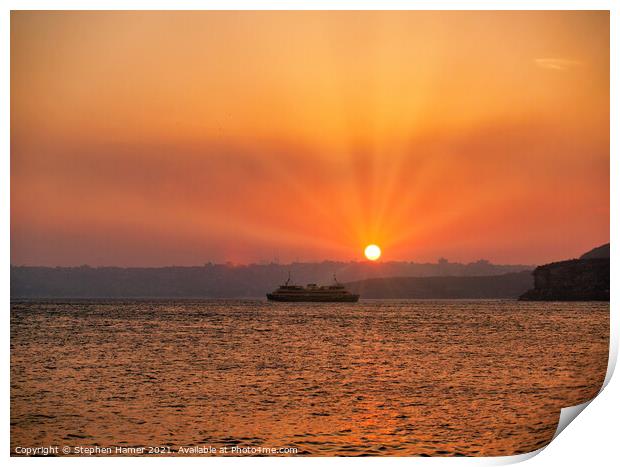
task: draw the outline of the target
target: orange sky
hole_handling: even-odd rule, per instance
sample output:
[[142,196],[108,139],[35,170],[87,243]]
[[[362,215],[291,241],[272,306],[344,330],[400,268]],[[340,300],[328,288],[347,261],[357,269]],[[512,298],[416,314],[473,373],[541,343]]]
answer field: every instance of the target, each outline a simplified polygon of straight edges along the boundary
[[372,241],[383,247],[383,260],[435,261],[440,255],[459,262],[486,258],[494,262],[535,264],[574,256],[609,240],[609,14],[605,12],[13,12],[11,24],[11,263],[41,265],[198,265],[208,261],[255,262],[279,257],[280,261],[361,260],[363,247]]

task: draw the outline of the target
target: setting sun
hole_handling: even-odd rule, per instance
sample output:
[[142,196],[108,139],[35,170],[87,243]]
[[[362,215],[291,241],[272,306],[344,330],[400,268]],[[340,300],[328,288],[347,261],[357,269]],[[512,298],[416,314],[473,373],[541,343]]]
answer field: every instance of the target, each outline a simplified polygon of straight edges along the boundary
[[370,261],[375,261],[380,258],[381,254],[381,250],[380,247],[374,244],[370,244],[365,248],[364,253],[367,259],[372,260]]

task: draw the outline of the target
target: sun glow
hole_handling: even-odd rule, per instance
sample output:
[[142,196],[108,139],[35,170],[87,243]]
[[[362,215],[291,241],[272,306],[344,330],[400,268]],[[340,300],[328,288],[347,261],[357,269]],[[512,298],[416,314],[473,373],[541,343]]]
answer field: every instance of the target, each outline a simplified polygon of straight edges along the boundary
[[[276,256],[287,262],[350,261],[435,261],[441,255],[462,263],[485,258],[507,264],[540,264],[569,256],[609,239],[609,11],[571,11],[198,11],[18,11],[11,13],[11,214],[11,263],[29,265],[194,266],[201,262],[259,264]],[[445,69],[458,73],[459,79],[445,77]],[[557,231],[571,232],[557,243]],[[557,112],[570,103],[570,112]]]
[[381,251],[380,247],[374,244],[370,244],[365,248],[364,253],[367,259],[373,261],[375,261],[380,258],[381,254]]

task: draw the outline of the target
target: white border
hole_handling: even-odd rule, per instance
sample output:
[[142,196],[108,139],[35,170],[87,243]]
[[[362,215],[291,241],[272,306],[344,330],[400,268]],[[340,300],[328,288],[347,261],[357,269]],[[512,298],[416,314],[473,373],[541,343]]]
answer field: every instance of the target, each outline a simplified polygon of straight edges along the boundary
[[[618,82],[618,61],[615,53],[618,49],[618,2],[608,1],[547,0],[463,1],[368,1],[325,0],[271,1],[244,0],[216,1],[182,0],[175,1],[157,0],[99,0],[85,1],[71,0],[57,1],[29,0],[20,1],[10,0],[4,3],[0,18],[1,84],[2,107],[0,137],[2,152],[0,175],[0,210],[1,234],[0,259],[2,263],[0,289],[3,298],[5,322],[2,350],[5,382],[2,388],[2,425],[3,457],[9,457],[10,448],[9,411],[9,383],[10,343],[9,322],[10,277],[10,189],[10,133],[9,80],[10,58],[10,10],[75,10],[105,9],[110,10],[199,10],[203,9],[222,10],[249,9],[284,10],[409,10],[594,10],[611,10],[611,83]],[[578,422],[570,424],[558,438],[529,461],[529,465],[606,465],[617,458],[614,413],[619,414],[620,386],[616,377],[588,406],[580,416]],[[350,459],[327,458],[149,458],[150,463],[203,465],[207,462],[216,464],[237,463],[268,464],[280,462],[309,465],[350,462]],[[357,462],[396,464],[423,463],[458,465],[504,464],[524,460],[532,455],[524,455],[505,458],[364,458]],[[619,173],[617,132],[611,131],[611,205],[610,214],[612,258],[616,258],[616,247],[618,239],[618,177]],[[610,349],[610,369],[614,367],[617,354],[618,338],[617,293],[620,289],[618,261],[612,261],[611,274],[612,295],[611,306],[612,339]],[[124,458],[49,458],[44,461],[51,464],[84,462],[101,465],[142,463],[144,459]],[[611,87],[611,129],[618,128],[618,95],[616,87]],[[17,464],[37,462],[27,458],[10,458],[10,462]],[[608,371],[606,383],[612,374]]]

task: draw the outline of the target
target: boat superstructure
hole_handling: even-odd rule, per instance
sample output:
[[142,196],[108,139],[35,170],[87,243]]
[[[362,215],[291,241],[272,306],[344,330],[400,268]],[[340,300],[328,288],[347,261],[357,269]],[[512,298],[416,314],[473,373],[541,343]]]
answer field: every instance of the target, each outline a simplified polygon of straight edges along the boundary
[[354,294],[347,290],[344,285],[340,284],[334,275],[334,284],[324,286],[320,286],[314,283],[307,284],[306,286],[295,285],[291,284],[290,274],[286,282],[273,292],[267,294],[267,298],[273,301],[296,302],[356,302],[360,299],[358,294]]

